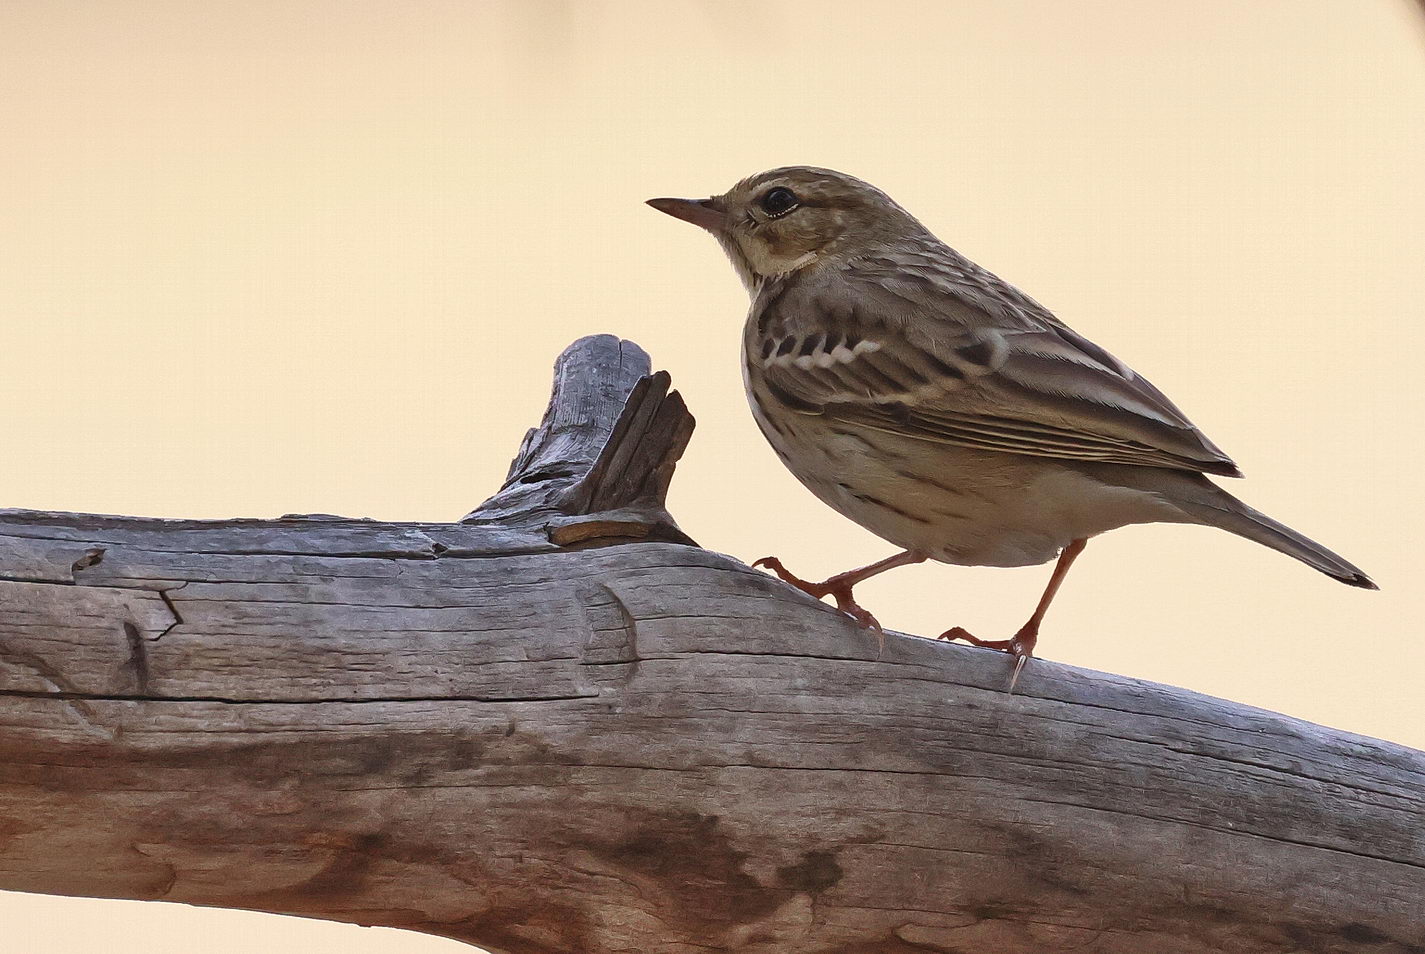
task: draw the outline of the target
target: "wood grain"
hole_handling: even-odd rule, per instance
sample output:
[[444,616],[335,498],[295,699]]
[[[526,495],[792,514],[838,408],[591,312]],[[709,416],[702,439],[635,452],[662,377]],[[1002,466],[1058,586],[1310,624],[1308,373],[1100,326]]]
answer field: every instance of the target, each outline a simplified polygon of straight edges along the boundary
[[[614,387],[578,415],[545,418],[586,437],[564,445],[536,433],[511,472],[543,477],[508,487],[467,524],[389,524],[329,517],[206,522],[21,512],[0,513],[0,889],[162,900],[290,913],[441,934],[509,954],[753,952],[1106,952],[1110,954],[1238,952],[1425,952],[1425,754],[1165,686],[1034,660],[1010,696],[1004,655],[890,633],[884,646],[831,609],[728,557],[656,538],[677,528],[656,511],[689,426],[657,380],[628,402],[649,369],[620,366]],[[550,536],[584,521],[646,525],[642,538],[596,529],[568,550]],[[620,429],[637,453],[603,451]]]

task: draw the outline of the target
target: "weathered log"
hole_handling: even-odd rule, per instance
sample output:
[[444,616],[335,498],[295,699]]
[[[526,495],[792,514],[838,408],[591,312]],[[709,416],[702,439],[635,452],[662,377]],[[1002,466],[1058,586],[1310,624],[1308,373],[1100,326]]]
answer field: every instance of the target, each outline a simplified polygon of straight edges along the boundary
[[1176,689],[1036,660],[1007,695],[1008,659],[997,653],[891,634],[884,645],[833,610],[732,559],[692,547],[663,509],[663,492],[692,420],[636,346],[607,337],[581,341],[562,358],[550,414],[525,442],[505,488],[461,524],[393,524],[328,517],[206,522],[6,511],[0,526],[0,888],[57,894],[165,900],[298,914],[442,934],[510,954],[749,952],[1046,952],[1425,952],[1425,754]]

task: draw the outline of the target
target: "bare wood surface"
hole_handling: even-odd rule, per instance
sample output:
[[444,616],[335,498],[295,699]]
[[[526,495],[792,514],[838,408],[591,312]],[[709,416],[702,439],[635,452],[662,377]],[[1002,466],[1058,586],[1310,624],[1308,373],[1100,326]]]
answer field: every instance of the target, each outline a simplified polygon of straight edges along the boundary
[[637,344],[607,334],[581,339],[563,353],[556,364],[551,400],[541,425],[528,432],[501,490],[461,522],[503,528],[544,528],[546,538],[559,545],[662,540],[692,544],[663,506],[674,467],[690,439],[695,422],[678,393],[669,391],[670,377],[665,370],[652,375],[649,357]]
[[692,420],[630,343],[603,338],[582,341],[561,362],[551,414],[524,446],[505,488],[462,524],[392,524],[328,517],[202,522],[19,512],[0,513],[0,888],[58,894],[166,900],[300,914],[442,934],[510,954],[1043,952],[1425,952],[1425,753],[1167,687],[1036,660],[1007,696],[1008,659],[997,653],[891,634],[884,645],[825,606],[734,560],[684,544],[661,499]]

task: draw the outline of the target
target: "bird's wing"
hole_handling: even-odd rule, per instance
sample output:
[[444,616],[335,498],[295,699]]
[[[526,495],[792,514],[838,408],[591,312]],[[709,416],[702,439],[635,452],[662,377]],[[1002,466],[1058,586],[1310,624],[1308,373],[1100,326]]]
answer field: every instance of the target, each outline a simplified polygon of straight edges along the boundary
[[962,259],[966,272],[924,275],[895,268],[878,275],[841,274],[765,290],[752,317],[758,334],[749,357],[774,397],[801,413],[822,414],[913,438],[968,447],[1064,459],[1162,467],[1240,477],[1236,464],[1203,434],[1157,388],[1101,348],[1069,329],[1031,299]]

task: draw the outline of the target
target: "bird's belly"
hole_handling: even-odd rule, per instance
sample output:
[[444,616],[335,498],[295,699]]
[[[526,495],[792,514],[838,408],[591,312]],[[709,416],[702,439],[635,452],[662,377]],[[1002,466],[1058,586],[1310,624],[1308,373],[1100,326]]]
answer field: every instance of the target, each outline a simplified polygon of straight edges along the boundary
[[899,547],[926,552],[935,560],[962,565],[1025,566],[1052,560],[1068,543],[1131,523],[1175,519],[1171,507],[1142,492],[1105,484],[1050,459],[973,449],[913,439],[808,415],[766,416],[753,401],[754,414],[770,444],[793,474],[824,502],[848,518]]

